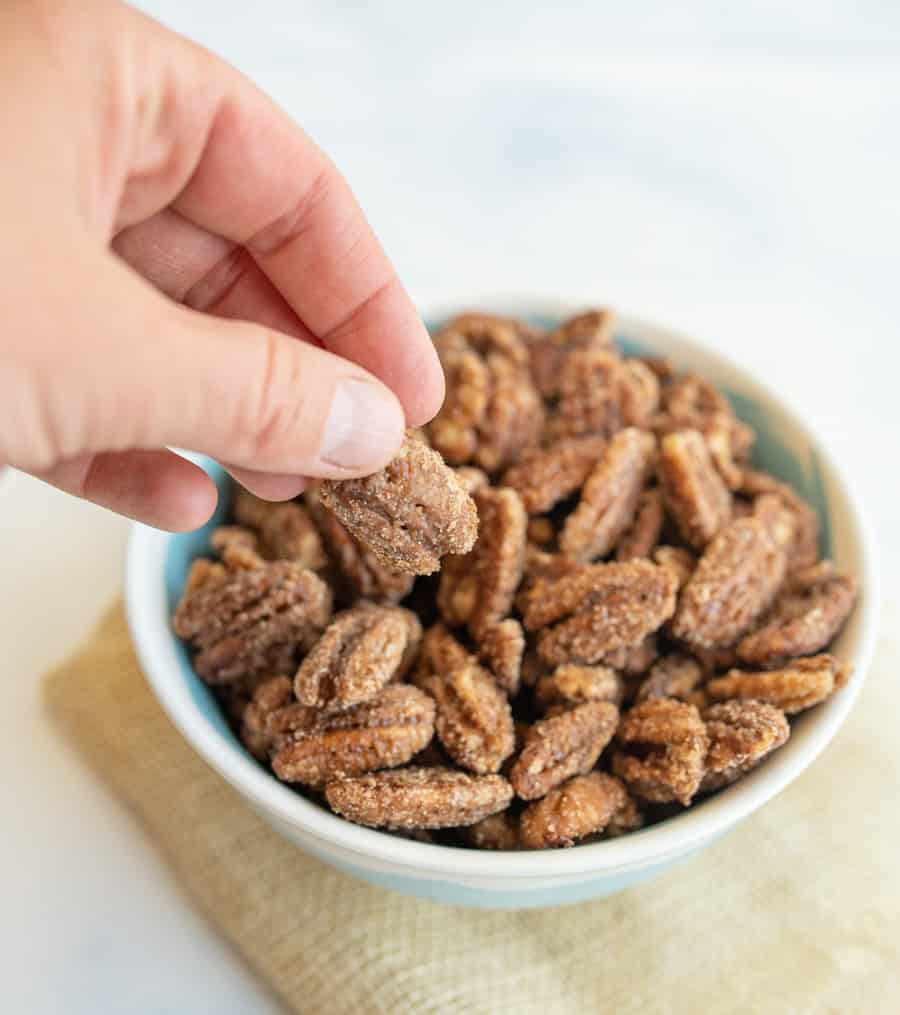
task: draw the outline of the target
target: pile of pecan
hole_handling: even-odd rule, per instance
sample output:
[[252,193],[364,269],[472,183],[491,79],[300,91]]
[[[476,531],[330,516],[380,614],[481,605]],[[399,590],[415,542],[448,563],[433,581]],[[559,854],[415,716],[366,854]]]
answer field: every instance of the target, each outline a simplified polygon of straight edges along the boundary
[[848,670],[827,650],[858,597],[856,581],[819,557],[818,515],[792,488],[750,465],[755,435],[712,384],[656,358],[626,358],[615,349],[610,311],[584,312],[549,332],[487,314],[462,314],[434,336],[448,381],[447,401],[427,429],[410,433],[394,462],[366,479],[321,483],[294,502],[270,505],[238,489],[231,524],[213,532],[215,558],[195,561],[174,619],[175,631],[193,646],[196,671],[213,689],[248,750],[279,778],[352,821],[444,844],[506,850],[557,847],[621,835],[663,819],[738,780],[788,740],[791,717],[823,701],[845,682]]

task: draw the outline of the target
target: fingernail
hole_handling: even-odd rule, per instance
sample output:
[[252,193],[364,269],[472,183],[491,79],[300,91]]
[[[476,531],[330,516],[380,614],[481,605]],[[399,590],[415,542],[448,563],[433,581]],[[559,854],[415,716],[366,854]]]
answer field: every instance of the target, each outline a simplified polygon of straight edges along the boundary
[[377,384],[347,378],[339,381],[335,388],[320,447],[320,458],[329,464],[351,470],[380,467],[395,453],[402,439],[404,422],[401,409],[396,399]]

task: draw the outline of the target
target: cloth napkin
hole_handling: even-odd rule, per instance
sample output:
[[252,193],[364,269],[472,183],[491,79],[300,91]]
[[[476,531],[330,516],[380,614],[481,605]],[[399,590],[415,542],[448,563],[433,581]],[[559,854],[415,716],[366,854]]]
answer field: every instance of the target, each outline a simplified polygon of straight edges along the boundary
[[162,712],[138,668],[120,605],[113,609],[78,654],[46,679],[47,702],[58,723],[113,791],[127,803],[167,858],[185,891],[291,1010],[309,1015],[503,1013],[713,1013],[866,1013],[896,1012],[900,1003],[900,794],[900,651],[898,610],[884,620],[885,633],[861,700],[826,753],[782,795],[708,849],[655,879],[607,899],[544,911],[489,912],[452,908],[401,896],[356,881],[309,857],[269,828],[191,749]]

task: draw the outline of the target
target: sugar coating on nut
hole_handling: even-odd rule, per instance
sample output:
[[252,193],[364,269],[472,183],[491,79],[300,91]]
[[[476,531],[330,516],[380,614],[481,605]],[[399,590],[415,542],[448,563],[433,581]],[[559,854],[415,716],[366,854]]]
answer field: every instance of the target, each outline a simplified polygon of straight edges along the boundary
[[498,775],[477,776],[454,770],[430,767],[426,768],[409,768],[373,773],[359,777],[334,780],[325,785],[326,800],[335,812],[354,822],[374,827],[421,829],[469,826],[506,808],[512,798],[512,789],[507,780]]
[[507,619],[485,627],[480,632],[480,639],[477,646],[479,658],[484,662],[499,685],[509,696],[517,694],[521,681],[521,670],[525,647],[525,636],[521,625],[516,619]]
[[627,793],[620,780],[603,772],[593,772],[586,775],[576,776],[551,791],[545,796],[525,809],[520,818],[520,842],[524,849],[535,849],[571,846],[587,836],[602,832],[613,817],[626,804]]
[[430,575],[440,567],[441,558],[450,553],[461,554],[471,549],[477,535],[478,519],[474,502],[439,454],[417,441],[407,437],[396,457],[382,470],[365,478],[340,481],[325,480],[321,485],[319,494],[324,505],[331,508],[349,531],[365,544],[383,565],[405,573]]
[[790,727],[783,711],[765,702],[750,700],[733,700],[710,706],[702,713],[710,743],[705,762],[705,772],[700,788],[700,792],[710,792],[736,781],[759,764],[766,756],[784,744],[790,736]]
[[667,509],[675,520],[683,537],[696,549],[703,549],[730,520],[732,499],[729,490],[714,465],[703,436],[697,430],[683,430],[668,434],[661,440],[658,463],[658,473]]
[[535,449],[525,453],[517,464],[508,469],[503,477],[503,485],[516,490],[519,494],[526,510],[532,514],[548,511],[580,488],[603,454],[607,443],[605,437],[589,436],[559,441],[547,448]]
[[272,503],[256,497],[239,487],[232,504],[236,522],[257,531],[261,554],[268,559],[289,559],[315,571],[327,566],[328,560],[317,528],[305,507],[296,502]]
[[825,653],[813,657],[796,659],[780,669],[765,671],[752,671],[733,669],[723,676],[709,681],[707,688],[710,697],[716,700],[743,699],[756,699],[776,706],[789,715],[809,708],[823,701],[846,681],[846,674],[840,662],[832,655]]
[[656,487],[643,490],[637,502],[633,521],[620,539],[616,552],[616,560],[623,561],[650,557],[658,543],[665,519],[661,495]]
[[546,709],[554,705],[571,706],[594,700],[607,701],[619,706],[624,696],[624,682],[616,671],[606,666],[592,666],[573,664],[564,664],[555,668],[552,673],[538,679],[535,685],[535,702],[539,708]]

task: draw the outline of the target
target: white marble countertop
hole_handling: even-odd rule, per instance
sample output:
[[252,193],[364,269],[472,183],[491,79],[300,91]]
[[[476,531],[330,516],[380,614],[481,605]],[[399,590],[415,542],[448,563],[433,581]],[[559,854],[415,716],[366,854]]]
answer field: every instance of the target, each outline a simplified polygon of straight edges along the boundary
[[[526,5],[462,0],[452,5],[269,0],[248,4],[155,0],[141,6],[231,59],[277,97],[333,156],[348,176],[419,304],[471,304],[495,293],[609,302],[682,327],[777,383],[847,460],[880,538],[883,591],[896,599],[900,572],[900,483],[895,462],[900,441],[900,355],[895,292],[898,266],[900,145],[896,128],[900,73],[900,13],[883,5],[779,3],[654,5],[629,12],[613,4]],[[81,639],[119,588],[126,523],[12,472],[0,479],[0,675],[5,696],[0,722],[4,831],[0,839],[0,948],[4,957],[4,1011],[44,1013],[267,1013],[280,1009],[184,901],[152,846],[56,732],[42,712],[39,677]]]

